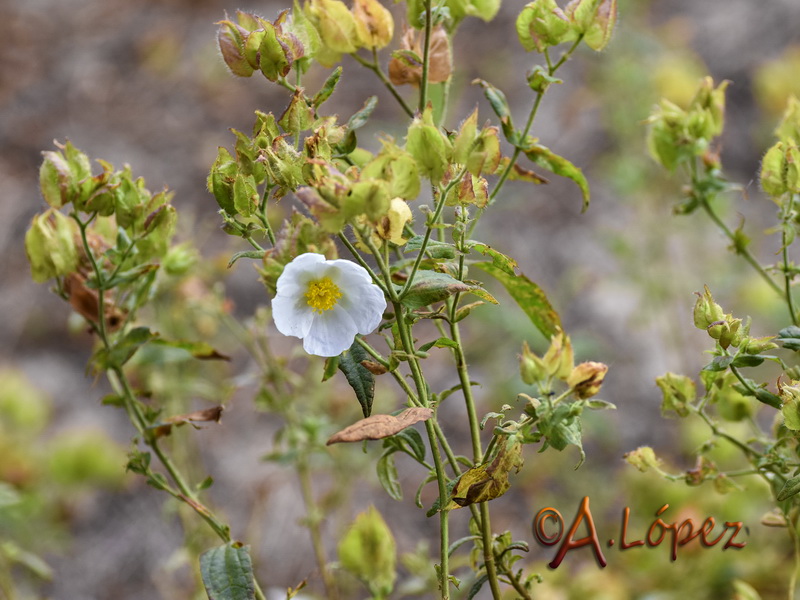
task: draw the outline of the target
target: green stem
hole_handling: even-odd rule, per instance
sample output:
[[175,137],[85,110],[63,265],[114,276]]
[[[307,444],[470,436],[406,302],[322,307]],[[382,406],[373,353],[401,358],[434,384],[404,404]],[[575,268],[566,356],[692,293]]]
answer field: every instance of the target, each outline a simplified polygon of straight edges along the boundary
[[[489,198],[488,204],[492,204],[514,167],[522,151],[521,146],[516,146],[509,163],[502,173]],[[522,142],[527,137],[534,121],[545,92],[541,91],[536,93],[535,99],[525,125],[519,137]],[[556,71],[565,63],[576,49],[582,40],[583,36],[579,36],[572,45],[562,56],[559,61],[553,64],[550,63],[549,53],[545,52],[546,59],[548,64],[548,75],[553,76]]]
[[782,251],[784,278],[784,293],[792,322],[796,327],[798,324],[798,318],[794,303],[793,295],[791,291],[792,276],[788,267],[788,248],[789,242],[786,227],[793,214],[794,195],[790,194],[787,204],[784,210],[782,233]]
[[[113,367],[105,372],[110,384],[122,397],[130,420],[146,445],[150,447],[172,479],[179,492],[166,488],[167,492],[190,506],[214,531],[222,541],[228,543],[231,539],[229,526],[224,524],[205,506],[199,501],[193,489],[189,486],[176,466],[160,447],[156,438],[150,430],[133,391],[121,367]],[[111,347],[105,323],[104,301],[105,281],[86,237],[86,228],[90,222],[83,223],[76,213],[72,216],[78,223],[85,252],[94,271],[98,286],[98,322],[95,329],[105,349],[110,351]],[[265,600],[265,597],[257,581],[254,580],[256,599]]]
[[432,21],[431,0],[424,0],[425,22],[424,43],[423,50],[423,61],[421,78],[418,110],[421,114],[425,109],[427,104],[428,84],[430,61],[430,45],[432,29]]
[[353,244],[349,241],[343,233],[339,233],[338,237],[344,246],[345,245],[356,260],[370,275],[374,283],[380,287],[384,293],[388,295],[389,291],[385,285],[385,284],[366,261],[362,258],[360,254]]
[[797,524],[795,520],[790,519],[788,515],[784,514],[787,521],[787,529],[793,546],[794,556],[794,566],[790,578],[788,590],[788,600],[795,600],[797,583],[800,575],[800,537],[797,531]]
[[308,527],[316,560],[321,574],[326,595],[329,600],[338,600],[338,593],[334,580],[328,566],[320,529],[320,510],[316,503],[314,497],[309,469],[304,456],[297,461],[297,469],[301,487],[301,493],[306,508]]
[[735,251],[739,254],[750,264],[775,292],[784,298],[784,291],[765,270],[752,254],[747,247],[736,244],[736,236],[714,210],[710,204],[709,199],[706,193],[697,191],[698,186],[696,161],[691,162],[692,186],[696,192],[701,205],[710,218],[734,245]]
[[433,226],[438,223],[445,205],[447,196],[453,188],[460,180],[465,173],[467,169],[465,165],[459,172],[447,185],[440,193],[436,204],[434,214],[428,219],[425,233],[420,248],[406,282],[399,296],[401,298],[406,294],[412,283],[415,275],[423,258],[433,230]]
[[395,86],[388,78],[384,72],[379,66],[377,54],[377,49],[373,47],[373,62],[369,62],[354,52],[351,55],[357,62],[375,73],[387,89],[392,95],[407,115],[413,119],[414,112],[400,94]]

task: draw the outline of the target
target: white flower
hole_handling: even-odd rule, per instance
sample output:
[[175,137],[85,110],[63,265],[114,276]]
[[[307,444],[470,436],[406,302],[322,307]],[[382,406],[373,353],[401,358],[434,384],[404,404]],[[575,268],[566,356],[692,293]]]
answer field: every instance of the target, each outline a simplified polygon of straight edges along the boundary
[[278,330],[284,335],[302,338],[305,351],[311,354],[327,357],[337,356],[351,346],[357,333],[368,334],[380,324],[386,303],[382,290],[372,282],[370,275],[363,267],[346,260],[326,260],[322,254],[306,253],[297,257],[287,265],[277,282],[277,292],[272,302],[273,318]]

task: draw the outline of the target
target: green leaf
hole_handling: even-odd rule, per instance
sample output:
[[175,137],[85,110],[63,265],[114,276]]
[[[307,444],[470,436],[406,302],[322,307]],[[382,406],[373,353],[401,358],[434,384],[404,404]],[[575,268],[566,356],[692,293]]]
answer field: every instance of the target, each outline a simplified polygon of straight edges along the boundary
[[333,93],[342,73],[342,67],[338,66],[326,80],[319,92],[312,98],[312,104],[316,109],[329,98]]
[[585,459],[585,454],[582,447],[582,429],[579,414],[575,414],[572,404],[560,404],[551,410],[543,404],[537,412],[539,419],[537,427],[550,445],[557,450],[562,451],[569,445],[575,445],[580,450],[581,458],[575,468],[579,467]]
[[373,402],[375,383],[374,375],[360,363],[371,358],[364,349],[355,340],[349,350],[342,353],[339,358],[338,368],[342,371],[351,387],[352,387],[361,406],[365,418],[370,416]]
[[716,356],[712,361],[701,370],[706,371],[716,372],[725,370],[729,367],[735,358],[731,356]]
[[[782,403],[781,398],[773,394],[767,390],[763,388],[758,388],[756,391],[755,396],[759,401],[772,407],[778,409],[782,409]],[[799,431],[800,430],[800,426],[798,426]]]
[[797,494],[800,492],[800,476],[795,476],[785,482],[785,483],[777,495],[777,501],[784,501]]
[[324,382],[331,378],[335,374],[338,369],[339,363],[339,356],[327,358],[324,364],[324,369],[322,379],[321,381]]
[[255,596],[252,565],[247,547],[233,541],[207,551],[200,556],[200,566],[203,583],[210,600],[254,600]]
[[467,600],[472,600],[480,591],[483,585],[488,581],[489,577],[487,574],[483,574],[472,586],[467,597]]
[[485,244],[474,240],[467,240],[467,247],[475,250],[484,255],[488,255],[492,260],[492,264],[503,271],[512,276],[516,276],[515,270],[518,266],[515,260]]
[[430,271],[417,271],[413,281],[405,295],[401,298],[401,302],[410,309],[420,308],[444,300],[454,294],[461,292],[470,292],[473,287],[446,274]]
[[550,149],[535,143],[532,147],[524,149],[526,156],[534,163],[556,174],[570,179],[578,185],[582,192],[583,202],[582,212],[585,212],[589,205],[590,199],[590,192],[588,182],[583,174],[581,169],[577,167],[565,158],[552,152]]
[[[456,249],[453,244],[429,239],[426,249],[426,254],[435,259],[454,259],[456,254]],[[419,250],[422,246],[424,236],[419,235],[413,237],[407,241],[404,248],[404,252],[409,252]]]
[[371,96],[366,101],[364,105],[361,109],[351,116],[347,123],[347,128],[351,131],[361,128],[365,124],[377,105],[377,96]]
[[511,275],[504,270],[495,266],[494,262],[480,262],[472,265],[484,271],[499,281],[536,327],[548,340],[561,327],[559,315],[551,305],[545,294],[538,285],[530,280],[523,274]]
[[433,347],[443,348],[445,347],[458,348],[458,344],[451,339],[445,337],[441,337],[419,347],[419,350],[425,352],[429,350]]
[[393,436],[396,440],[402,440],[407,446],[414,458],[420,462],[424,462],[426,455],[426,449],[421,436],[417,430],[411,427],[402,430]]
[[734,367],[752,367],[757,366],[763,363],[766,357],[761,355],[741,355],[734,358],[730,364]]
[[138,327],[131,330],[120,340],[109,349],[102,349],[97,352],[96,357],[101,370],[116,368],[121,367],[128,362],[140,347],[146,343],[156,339],[159,335],[153,333],[146,327]]
[[511,118],[511,113],[507,99],[503,92],[491,84],[481,79],[476,79],[471,83],[481,85],[484,91],[484,93],[492,108],[500,120],[506,140],[512,138],[514,133],[513,124]]
[[377,473],[379,481],[384,490],[388,493],[391,498],[398,501],[402,500],[402,489],[399,483],[397,470],[395,465],[394,458],[395,449],[390,449],[381,456],[377,463]]
[[226,267],[230,268],[241,258],[263,259],[267,251],[261,250],[249,250],[247,251],[241,251],[234,254]]

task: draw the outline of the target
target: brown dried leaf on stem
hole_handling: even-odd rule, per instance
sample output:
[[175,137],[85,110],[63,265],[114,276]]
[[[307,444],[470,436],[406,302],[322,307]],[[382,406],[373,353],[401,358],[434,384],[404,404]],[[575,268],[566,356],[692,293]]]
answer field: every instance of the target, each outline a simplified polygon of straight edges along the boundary
[[[401,41],[401,50],[394,53],[389,63],[389,79],[395,85],[412,84],[418,87],[422,78],[422,63],[424,34],[404,25],[404,32]],[[431,32],[431,43],[430,47],[428,79],[429,83],[439,83],[447,81],[450,77],[452,70],[452,59],[449,38],[443,26],[435,26]]]
[[[66,276],[63,283],[64,292],[68,295],[69,302],[73,309],[87,320],[93,323],[99,323],[99,295],[97,291],[86,286],[86,277],[76,272]],[[125,313],[113,304],[113,300],[106,295],[103,310],[106,328],[109,331],[116,331],[124,321]]]
[[222,413],[224,408],[220,405],[205,409],[196,411],[186,414],[173,416],[166,419],[161,423],[153,428],[155,437],[162,437],[170,434],[173,427],[178,427],[186,424],[190,424],[196,428],[200,428],[194,423],[205,422],[220,422]]
[[411,407],[396,416],[381,414],[377,414],[360,420],[335,434],[327,441],[327,445],[342,442],[353,442],[382,439],[393,435],[415,423],[429,419],[433,414],[433,409],[421,407]]

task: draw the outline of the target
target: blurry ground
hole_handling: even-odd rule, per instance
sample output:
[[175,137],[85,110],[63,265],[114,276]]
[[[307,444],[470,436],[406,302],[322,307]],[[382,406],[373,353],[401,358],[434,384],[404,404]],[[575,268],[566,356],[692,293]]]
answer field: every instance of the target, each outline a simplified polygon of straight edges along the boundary
[[[668,453],[675,433],[658,415],[659,398],[652,378],[668,370],[690,373],[702,364],[703,338],[690,329],[691,292],[713,282],[723,297],[740,299],[742,312],[764,309],[756,285],[747,294],[730,282],[735,259],[719,260],[725,241],[687,219],[669,216],[677,188],[661,179],[645,181],[643,120],[663,89],[683,90],[670,73],[690,70],[732,81],[723,156],[730,178],[748,185],[754,233],[773,210],[751,183],[777,117],[766,92],[755,92],[758,69],[799,41],[800,4],[793,0],[772,0],[767,4],[746,0],[621,2],[620,24],[609,51],[597,57],[584,48],[562,72],[567,84],[547,96],[534,132],[544,143],[586,169],[594,199],[588,214],[579,216],[579,195],[568,181],[536,188],[508,185],[507,198],[482,224],[482,240],[517,258],[524,272],[548,290],[583,358],[606,361],[612,366],[602,395],[620,410],[593,420],[586,432],[590,468],[615,476],[622,453],[646,442]],[[204,184],[217,147],[232,142],[227,128],[250,129],[253,110],[282,111],[286,96],[262,79],[235,79],[225,71],[214,44],[214,22],[238,8],[274,17],[281,5],[205,0],[123,1],[59,0],[0,0],[0,253],[0,366],[18,367],[55,400],[56,427],[100,425],[125,445],[130,433],[122,415],[98,404],[105,387],[83,376],[90,340],[67,332],[67,308],[43,286],[31,283],[22,240],[31,217],[45,206],[36,187],[40,152],[67,138],[91,156],[133,166],[153,190],[168,185],[175,193],[185,235],[191,235],[207,257],[239,250],[217,230],[216,206]],[[178,522],[162,512],[162,497],[136,482],[123,494],[83,499],[72,521],[74,537],[66,552],[50,557],[57,574],[49,597],[60,600],[179,598],[164,564],[183,544]],[[296,484],[284,471],[257,462],[269,446],[265,417],[252,418],[250,399],[243,393],[221,429],[207,434],[209,470],[223,483],[218,503],[228,508],[235,528],[247,530],[252,507],[264,532],[255,536],[266,580],[280,590],[314,572],[307,546],[286,547],[285,540],[301,535]],[[525,72],[533,58],[522,54],[511,32],[520,5],[508,2],[487,35],[481,22],[466,22],[455,43],[455,55],[468,72],[453,84],[450,128],[478,102],[484,118],[490,111],[469,81],[480,73],[507,93],[521,120],[527,111]],[[504,373],[513,372],[522,338],[537,339],[533,329],[503,311],[481,316],[497,337],[472,350],[487,408],[506,403],[495,390],[514,394]],[[345,76],[330,104],[345,117],[375,88],[371,74],[346,61]],[[239,263],[225,282],[241,316],[268,301],[250,266]],[[426,520],[406,505],[392,505],[401,541],[410,550]],[[372,124],[377,131],[398,114],[383,93]],[[522,505],[497,522],[527,519],[537,501],[521,497]],[[352,512],[382,496],[358,491]],[[317,87],[326,74],[318,70],[307,78],[308,88]],[[240,373],[248,368],[243,357],[233,368]],[[774,248],[758,248],[765,258]]]

